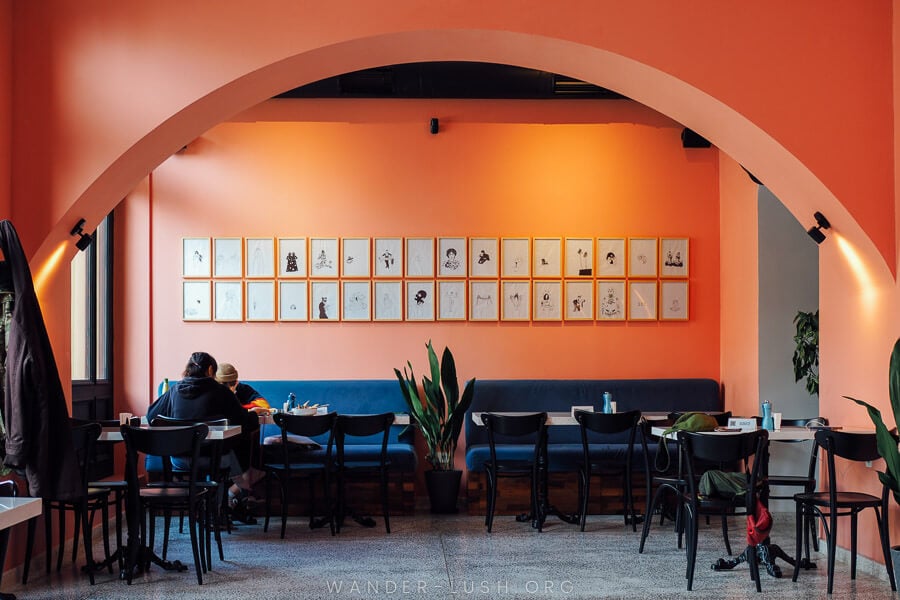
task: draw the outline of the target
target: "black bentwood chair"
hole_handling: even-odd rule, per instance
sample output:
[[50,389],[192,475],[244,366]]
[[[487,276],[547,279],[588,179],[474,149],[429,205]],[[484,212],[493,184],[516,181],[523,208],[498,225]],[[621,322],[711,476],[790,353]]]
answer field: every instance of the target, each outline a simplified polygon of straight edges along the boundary
[[[508,478],[530,478],[531,488],[531,520],[541,532],[545,515],[542,499],[542,489],[543,479],[546,475],[547,429],[547,412],[525,415],[508,415],[493,413],[482,413],[481,418],[487,429],[490,454],[490,459],[484,463],[488,488],[488,498],[485,522],[488,532],[492,531],[499,479],[503,477]],[[520,438],[527,438],[529,443],[523,445]],[[530,455],[527,459],[521,457],[523,452]]]
[[[828,582],[827,593],[832,595],[838,518],[849,516],[851,531],[851,579],[856,579],[857,530],[858,514],[869,507],[874,510],[888,576],[892,590],[896,591],[896,587],[889,544],[889,488],[883,485],[881,497],[862,492],[839,490],[835,457],[858,462],[879,460],[876,433],[855,433],[827,430],[820,430],[815,435],[815,444],[825,450],[828,474],[828,490],[821,492],[801,493],[794,496],[796,507],[796,555],[799,559],[801,549],[801,540],[804,522],[810,520],[814,514],[822,518],[827,542],[828,564]],[[796,583],[801,565],[797,560],[792,579]]]
[[[390,429],[396,416],[392,412],[372,415],[338,415],[335,425],[335,435],[337,459],[338,511],[336,522],[336,530],[339,534],[347,511],[346,484],[349,478],[365,478],[379,476],[383,515],[386,533],[390,533],[388,498],[388,479],[391,462],[388,458],[387,451]],[[345,453],[345,440],[347,436],[356,437],[377,436],[380,440],[380,451],[376,460],[347,460]],[[372,521],[358,516],[354,519],[368,526]]]
[[[276,479],[280,487],[281,509],[281,539],[285,537],[288,507],[291,496],[289,488],[291,479],[307,479],[310,501],[310,527],[314,527],[316,514],[315,501],[315,480],[322,478],[324,493],[325,513],[333,536],[335,532],[334,510],[331,503],[330,482],[333,469],[332,462],[332,451],[334,439],[334,428],[338,414],[333,412],[321,415],[296,415],[281,413],[275,415],[274,420],[281,431],[280,462],[268,462],[263,466],[266,473],[266,495],[264,531],[268,531],[271,509],[272,484]],[[295,443],[296,436],[303,436],[304,440],[329,433],[327,448],[309,449],[308,445],[301,443]]]
[[[645,472],[647,467],[646,457],[648,452],[645,436],[640,426],[641,414],[639,410],[610,414],[576,410],[575,417],[581,428],[583,458],[578,467],[579,471],[580,529],[584,532],[590,492],[590,484],[592,476],[607,477],[623,477],[623,500],[625,524],[631,523],[633,531],[636,531],[637,518],[632,491],[632,464],[636,435],[640,436]],[[627,449],[623,463],[622,456],[601,459],[596,457],[594,451],[602,442],[590,443],[589,432],[613,438],[627,436]],[[645,478],[649,486],[649,477]]]

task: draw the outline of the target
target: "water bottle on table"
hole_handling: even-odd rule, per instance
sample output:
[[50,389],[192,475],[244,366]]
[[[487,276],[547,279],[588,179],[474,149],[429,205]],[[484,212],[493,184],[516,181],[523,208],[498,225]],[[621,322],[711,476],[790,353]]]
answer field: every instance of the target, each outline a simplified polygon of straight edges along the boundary
[[612,401],[612,394],[609,392],[604,392],[602,396],[603,400],[602,412],[606,414],[613,414]]
[[768,431],[774,431],[775,427],[774,420],[771,403],[767,400],[764,400],[762,407],[762,428]]

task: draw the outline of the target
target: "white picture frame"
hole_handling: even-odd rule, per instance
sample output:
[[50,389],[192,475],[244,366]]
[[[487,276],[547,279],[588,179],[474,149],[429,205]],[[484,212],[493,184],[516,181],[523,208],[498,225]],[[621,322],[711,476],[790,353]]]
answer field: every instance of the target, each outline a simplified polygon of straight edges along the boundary
[[500,312],[499,282],[496,280],[469,280],[469,321],[498,321]]
[[250,237],[245,239],[245,274],[247,278],[275,278],[275,259],[274,238],[268,237],[259,238],[255,237]]
[[406,321],[435,321],[435,284],[434,280],[414,280],[406,282]]
[[596,283],[596,293],[595,300],[597,321],[622,321],[626,320],[628,306],[627,301],[626,280],[598,280]]
[[241,281],[213,281],[213,321],[243,321],[243,291]]
[[500,240],[501,248],[501,278],[529,278],[531,275],[531,239],[528,237],[505,237]]
[[373,243],[374,276],[385,278],[397,278],[402,277],[404,266],[404,246],[402,237],[375,237]]
[[588,278],[593,277],[594,257],[593,238],[566,237],[564,249],[564,276],[567,278],[583,277]]
[[527,280],[502,280],[501,285],[501,321],[530,321],[531,317],[531,281]]
[[438,307],[437,320],[442,321],[463,321],[467,319],[466,284],[466,280],[438,280],[437,285]]
[[371,294],[371,285],[369,280],[345,280],[341,282],[341,321],[371,321],[371,307],[372,303]]
[[657,282],[655,281],[629,281],[628,286],[628,321],[653,321],[657,320]]
[[562,261],[562,242],[560,237],[535,237],[532,241],[532,276],[535,278],[557,278],[561,277],[562,271],[561,267]]
[[405,276],[411,278],[433,278],[435,272],[434,268],[435,262],[434,248],[435,242],[433,237],[407,237],[405,240]]
[[371,274],[371,239],[367,237],[350,237],[341,239],[341,276],[347,278],[369,278]]
[[213,277],[220,278],[240,278],[243,271],[242,253],[243,241],[241,237],[224,237],[213,239]]
[[211,275],[211,262],[210,237],[187,237],[182,239],[182,276],[185,278],[209,278]]
[[561,321],[563,314],[563,303],[562,282],[559,280],[536,280],[532,282],[533,288],[532,300],[533,318],[534,321]]
[[468,257],[467,250],[467,238],[463,236],[456,237],[437,237],[438,277],[458,278],[467,276]]
[[[309,246],[309,263],[310,277],[321,278],[333,278],[338,276],[339,270],[338,266],[340,260],[338,238],[334,237],[310,237]],[[311,302],[310,307],[315,306]]]
[[658,240],[654,237],[650,238],[637,237],[628,239],[628,276],[638,278],[656,278],[658,273],[657,264],[657,260],[658,254],[657,250]]
[[689,273],[689,238],[660,238],[660,255],[659,259],[660,269],[660,277],[669,278],[688,277]]
[[275,283],[273,279],[266,281],[246,281],[246,321],[275,321]]
[[186,281],[182,282],[182,312],[184,321],[211,321],[211,285],[209,280],[203,281]]
[[279,281],[278,308],[279,321],[289,322],[308,321],[308,283],[306,280],[294,281],[288,280],[286,281]]
[[469,240],[469,277],[474,278],[497,278],[499,275],[499,265],[500,261],[498,237],[471,237]]
[[309,307],[310,309],[310,321],[314,322],[335,323],[340,322],[340,303],[339,282],[335,280],[312,280],[309,285],[310,293]]
[[626,254],[626,241],[624,237],[618,237],[616,238],[608,237],[606,238],[597,238],[596,243],[596,276],[610,278],[624,278],[626,274],[627,259]]
[[564,295],[565,301],[564,316],[564,320],[569,321],[592,321],[594,317],[594,281],[586,279],[574,279],[564,281]]
[[372,305],[373,303],[373,317],[374,321],[403,321],[403,282],[399,280],[375,280],[373,283]]
[[278,238],[278,278],[306,278],[308,270],[307,240],[304,236],[297,238]]
[[671,321],[685,321],[689,319],[689,282],[685,280],[683,281],[660,281],[660,301],[659,314],[660,320]]

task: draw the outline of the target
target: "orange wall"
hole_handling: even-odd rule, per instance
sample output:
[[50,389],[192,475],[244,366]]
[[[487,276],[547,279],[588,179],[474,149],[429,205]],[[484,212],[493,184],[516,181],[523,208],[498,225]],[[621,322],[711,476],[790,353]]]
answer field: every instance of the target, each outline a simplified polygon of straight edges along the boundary
[[[640,109],[636,124],[614,122],[637,111],[633,102],[593,103],[594,118],[610,121],[602,124],[541,124],[557,118],[545,102],[517,107],[520,123],[482,123],[478,103],[370,103],[363,101],[345,104],[344,122],[233,122],[215,127],[153,172],[151,253],[144,252],[143,233],[127,245],[126,271],[143,274],[152,259],[152,381],[179,375],[190,352],[201,348],[237,365],[244,378],[391,378],[393,368],[410,359],[421,369],[426,340],[453,348],[462,378],[719,377],[718,153],[714,150],[683,150],[679,126],[647,109]],[[683,323],[184,323],[181,319],[180,239],[184,236],[242,236],[436,236],[445,235],[534,236],[683,236],[691,238],[690,321]],[[428,133],[425,115],[450,113],[437,136]],[[137,394],[132,406],[144,404],[153,394],[129,385],[124,394]],[[146,212],[128,200],[129,225]],[[142,306],[141,293],[130,294],[123,310],[128,315],[132,301]]]
[[12,129],[12,23],[12,0],[0,0],[0,217],[9,218],[11,205],[10,190],[10,180]]

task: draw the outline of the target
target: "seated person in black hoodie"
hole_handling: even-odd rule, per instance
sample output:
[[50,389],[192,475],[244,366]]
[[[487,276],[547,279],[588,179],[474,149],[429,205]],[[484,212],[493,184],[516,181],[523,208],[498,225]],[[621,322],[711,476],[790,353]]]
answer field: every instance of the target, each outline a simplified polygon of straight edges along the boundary
[[[147,418],[149,422],[159,415],[173,418],[202,421],[227,417],[229,424],[242,426],[241,436],[255,436],[258,429],[258,418],[256,414],[243,408],[233,393],[214,379],[218,366],[216,360],[206,352],[195,352],[191,356],[184,371],[182,380],[172,386],[165,392],[148,408]],[[242,457],[232,450],[222,457],[222,466],[228,468],[235,484],[229,490],[230,503],[234,506],[241,497],[246,497],[249,491],[249,473],[250,465],[249,456]]]

